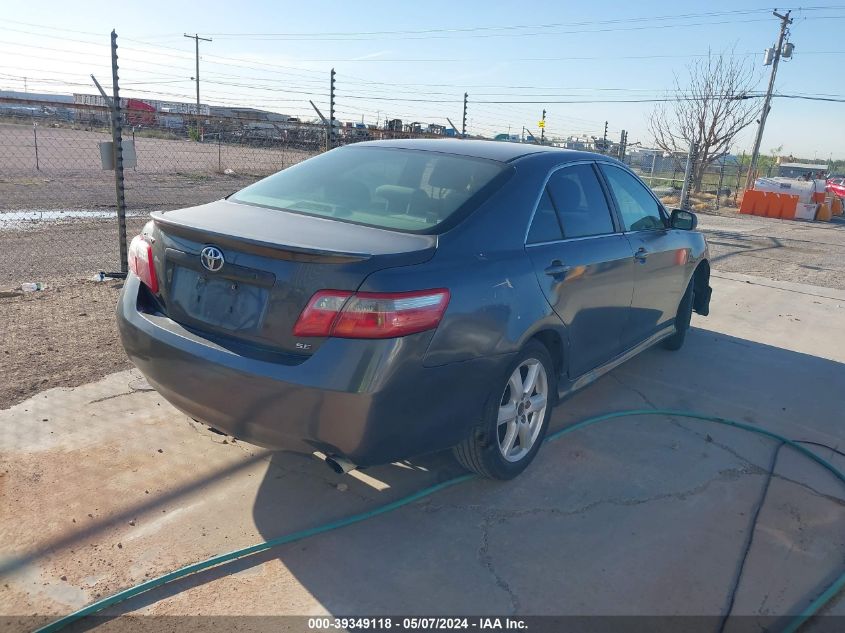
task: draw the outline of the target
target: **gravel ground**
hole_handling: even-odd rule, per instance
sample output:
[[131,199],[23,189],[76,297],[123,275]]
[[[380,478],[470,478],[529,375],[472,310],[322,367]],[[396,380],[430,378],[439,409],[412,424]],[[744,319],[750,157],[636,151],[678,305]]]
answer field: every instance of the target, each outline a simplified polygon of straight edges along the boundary
[[[44,281],[48,290],[36,293],[0,298],[0,323],[3,327],[0,374],[7,379],[0,384],[0,408],[6,408],[45,388],[56,386],[76,386],[129,366],[117,339],[114,312],[120,282],[90,282],[95,273],[119,269],[116,221],[110,220],[42,224],[38,229],[0,232],[0,290],[18,289],[23,281]],[[700,214],[700,228],[709,240],[713,265],[715,269],[845,290],[845,221],[818,223],[775,220],[734,214]],[[146,220],[146,216],[128,219],[129,234],[134,235]]]
[[841,216],[828,223],[816,222],[786,221],[734,214],[727,215],[711,215],[699,214],[699,228],[708,238],[712,267],[719,270],[765,277],[779,281],[804,283],[825,287],[845,289],[845,219]]

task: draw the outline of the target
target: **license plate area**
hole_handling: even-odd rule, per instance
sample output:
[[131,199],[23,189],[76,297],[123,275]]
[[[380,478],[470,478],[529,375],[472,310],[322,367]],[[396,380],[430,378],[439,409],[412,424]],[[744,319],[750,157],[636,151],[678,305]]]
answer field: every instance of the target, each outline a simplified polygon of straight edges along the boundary
[[203,272],[177,264],[173,266],[169,292],[171,311],[178,310],[190,319],[228,331],[243,333],[254,333],[258,331],[264,318],[269,296],[269,288],[260,286],[238,279],[231,279]]

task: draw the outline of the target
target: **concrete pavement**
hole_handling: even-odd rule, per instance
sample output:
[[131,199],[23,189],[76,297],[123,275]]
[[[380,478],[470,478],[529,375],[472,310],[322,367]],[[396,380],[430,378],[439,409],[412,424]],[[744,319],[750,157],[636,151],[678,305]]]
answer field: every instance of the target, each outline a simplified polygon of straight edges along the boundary
[[[577,432],[544,446],[535,463],[513,483],[473,481],[382,517],[211,570],[134,599],[109,613],[182,614],[604,614],[718,615],[724,611],[747,539],[752,515],[764,489],[775,446],[770,440],[729,428],[688,420],[646,416],[614,421]],[[216,434],[186,418],[143,385],[134,372],[123,372],[75,389],[53,389],[0,413],[0,500],[7,511],[0,518],[0,614],[62,614],[119,589],[201,559],[380,505],[461,472],[445,453],[341,477],[309,457],[267,452]],[[695,318],[684,350],[674,353],[655,348],[619,368],[555,409],[553,429],[611,410],[649,407],[682,408],[734,418],[796,438],[844,448],[842,385],[845,381],[845,292],[716,272],[712,316]],[[736,595],[734,613],[773,618],[797,612],[842,569],[845,558],[845,490],[831,475],[785,448],[780,453]],[[813,448],[842,469],[845,459],[827,449]],[[840,597],[829,612],[845,615],[845,601]]]

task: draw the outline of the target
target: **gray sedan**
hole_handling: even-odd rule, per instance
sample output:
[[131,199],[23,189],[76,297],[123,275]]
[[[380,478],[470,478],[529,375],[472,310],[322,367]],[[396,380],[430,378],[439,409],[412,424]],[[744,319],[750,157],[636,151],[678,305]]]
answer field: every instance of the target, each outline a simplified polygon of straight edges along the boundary
[[121,335],[128,356],[166,399],[195,419],[247,441],[277,449],[320,453],[339,472],[450,448],[465,467],[486,476],[507,480],[524,470],[540,448],[555,403],[655,343],[676,350],[683,344],[693,311],[707,315],[710,297],[708,251],[692,213],[667,209],[625,165],[601,155],[520,144],[445,139],[368,142],[335,149],[255,183],[222,201],[152,215],[153,219],[130,245],[130,269],[117,310]]

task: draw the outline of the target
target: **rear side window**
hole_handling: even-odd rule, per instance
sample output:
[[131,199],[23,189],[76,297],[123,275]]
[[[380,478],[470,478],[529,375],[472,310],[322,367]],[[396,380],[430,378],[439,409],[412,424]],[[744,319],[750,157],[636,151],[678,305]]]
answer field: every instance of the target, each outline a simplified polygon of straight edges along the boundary
[[635,177],[625,170],[611,165],[602,165],[601,169],[605,175],[620,212],[625,230],[632,231],[653,230],[666,228],[660,209],[660,205],[643,184]]
[[493,180],[507,168],[503,165],[493,161],[433,152],[397,148],[345,147],[312,158],[255,183],[233,195],[230,200],[286,211],[323,217],[381,228],[432,234],[440,224],[447,221],[471,200],[484,197],[494,185]]
[[548,184],[548,189],[559,216],[565,238],[575,238],[614,233],[614,228],[609,206],[592,165],[581,164],[564,168],[553,173]]
[[556,211],[552,203],[547,190],[545,189],[538,205],[526,240],[528,244],[533,244],[552,241],[559,240],[563,237],[560,225],[557,216]]

